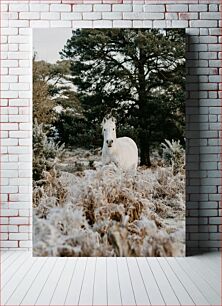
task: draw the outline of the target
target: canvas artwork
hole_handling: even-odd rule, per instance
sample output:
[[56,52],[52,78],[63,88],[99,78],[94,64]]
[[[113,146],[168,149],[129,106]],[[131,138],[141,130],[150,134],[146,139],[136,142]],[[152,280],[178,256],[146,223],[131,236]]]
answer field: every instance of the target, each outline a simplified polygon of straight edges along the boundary
[[33,34],[33,256],[65,256],[74,257],[103,256],[107,257],[144,256],[185,256],[185,45],[185,31],[181,29],[34,29]]

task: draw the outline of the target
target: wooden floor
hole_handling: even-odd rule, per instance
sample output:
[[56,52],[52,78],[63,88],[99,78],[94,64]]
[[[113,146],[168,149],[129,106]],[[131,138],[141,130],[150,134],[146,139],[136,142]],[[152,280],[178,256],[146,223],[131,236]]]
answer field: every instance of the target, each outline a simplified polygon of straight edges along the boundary
[[0,305],[221,305],[220,253],[215,253],[185,258],[38,258],[32,257],[31,253],[19,252],[1,252],[1,300]]

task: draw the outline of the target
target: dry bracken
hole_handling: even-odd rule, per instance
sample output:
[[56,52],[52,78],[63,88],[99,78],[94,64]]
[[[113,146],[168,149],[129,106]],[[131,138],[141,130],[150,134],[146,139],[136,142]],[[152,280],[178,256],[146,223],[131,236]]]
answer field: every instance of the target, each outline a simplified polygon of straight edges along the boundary
[[93,165],[92,169],[86,169],[80,172],[69,173],[63,170],[57,173],[55,169],[45,173],[43,183],[34,187],[34,246],[34,256],[182,256],[185,252],[185,193],[185,182],[184,171],[176,171],[172,165],[163,167],[159,166],[152,168],[139,167],[135,176],[122,171],[113,164],[102,166],[98,162]]

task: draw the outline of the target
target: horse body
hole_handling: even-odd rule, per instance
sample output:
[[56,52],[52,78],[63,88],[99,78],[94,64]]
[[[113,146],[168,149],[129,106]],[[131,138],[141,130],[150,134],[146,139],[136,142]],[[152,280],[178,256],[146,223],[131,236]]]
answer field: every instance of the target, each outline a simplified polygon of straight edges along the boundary
[[107,164],[113,162],[119,167],[126,171],[131,170],[136,171],[138,163],[138,151],[136,143],[132,139],[128,137],[123,137],[117,138],[116,136],[115,121],[113,117],[109,119],[104,119],[102,124],[103,128],[104,141],[103,145],[102,154],[102,160],[103,164]]

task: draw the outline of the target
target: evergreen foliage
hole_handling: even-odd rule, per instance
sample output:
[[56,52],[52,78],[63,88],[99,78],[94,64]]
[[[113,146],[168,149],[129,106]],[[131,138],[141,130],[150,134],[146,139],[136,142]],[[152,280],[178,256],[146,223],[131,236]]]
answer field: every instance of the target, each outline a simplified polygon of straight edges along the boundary
[[[185,85],[185,36],[183,30],[134,29],[83,29],[74,31],[61,53],[62,58],[70,61],[71,76],[69,80],[78,88],[78,97],[81,103],[88,133],[91,129],[97,132],[100,123],[105,115],[112,113],[117,119],[121,131],[126,130],[126,123],[140,149],[141,164],[150,165],[150,150],[157,146],[165,139],[184,139]],[[96,135],[91,137],[92,143]]]

